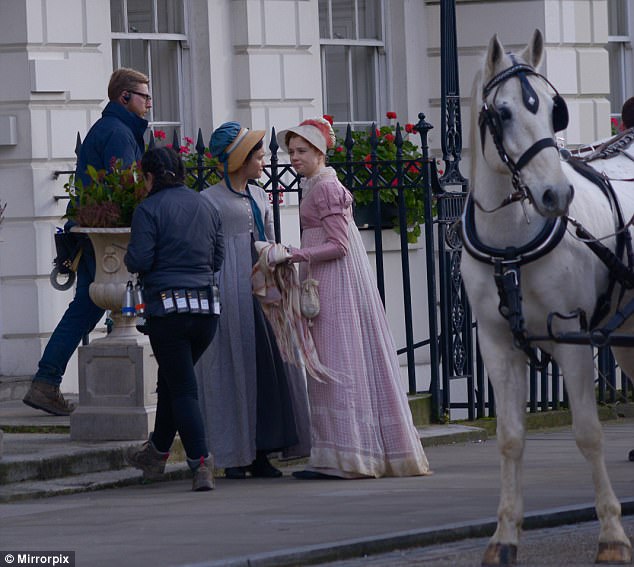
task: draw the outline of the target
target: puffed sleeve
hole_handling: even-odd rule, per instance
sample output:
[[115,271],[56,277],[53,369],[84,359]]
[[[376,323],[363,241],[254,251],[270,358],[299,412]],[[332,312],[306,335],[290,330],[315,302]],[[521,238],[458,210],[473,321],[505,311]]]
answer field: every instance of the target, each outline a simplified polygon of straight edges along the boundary
[[352,196],[341,184],[334,180],[321,183],[312,190],[315,191],[314,204],[316,212],[327,235],[325,243],[312,247],[292,250],[291,262],[311,261],[316,262],[321,262],[338,259],[346,255],[348,251],[348,221],[343,212],[352,205]]

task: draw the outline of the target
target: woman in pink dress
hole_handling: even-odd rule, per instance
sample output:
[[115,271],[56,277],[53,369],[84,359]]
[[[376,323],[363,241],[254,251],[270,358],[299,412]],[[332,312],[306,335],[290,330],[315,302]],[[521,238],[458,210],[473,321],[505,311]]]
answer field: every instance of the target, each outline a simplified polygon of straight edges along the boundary
[[278,134],[278,143],[289,153],[293,167],[303,176],[300,216],[303,231],[301,249],[292,249],[291,262],[300,262],[300,280],[305,279],[310,264],[311,277],[319,281],[320,313],[313,321],[312,336],[321,363],[332,371],[332,381],[309,380],[312,448],[307,469],[293,474],[298,479],[354,478],[420,475],[429,474],[429,465],[412,418],[406,395],[401,389],[396,349],[365,249],[352,215],[353,196],[339,181],[333,168],[325,166],[326,152],[334,143],[335,137],[329,122],[320,118],[307,120]]

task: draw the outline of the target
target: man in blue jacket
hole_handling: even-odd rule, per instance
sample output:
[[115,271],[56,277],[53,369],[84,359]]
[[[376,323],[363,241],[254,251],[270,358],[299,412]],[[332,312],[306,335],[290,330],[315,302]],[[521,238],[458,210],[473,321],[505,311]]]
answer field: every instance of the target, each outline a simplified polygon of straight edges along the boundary
[[[149,90],[149,77],[133,69],[121,68],[112,73],[108,87],[109,101],[100,118],[92,127],[86,136],[79,154],[75,176],[85,184],[89,183],[90,179],[86,172],[89,164],[98,169],[110,170],[114,161],[121,159],[124,168],[141,159],[144,149],[143,136],[148,124],[144,117],[152,106]],[[22,400],[26,404],[54,415],[69,415],[74,409],[74,404],[64,399],[59,387],[68,362],[84,335],[90,332],[104,315],[104,311],[92,302],[89,296],[89,287],[95,276],[95,262],[94,251],[87,237],[83,236],[83,251],[77,270],[77,283],[75,295],[49,340],[32,381],[30,388]],[[70,222],[65,225],[66,231],[72,226]]]

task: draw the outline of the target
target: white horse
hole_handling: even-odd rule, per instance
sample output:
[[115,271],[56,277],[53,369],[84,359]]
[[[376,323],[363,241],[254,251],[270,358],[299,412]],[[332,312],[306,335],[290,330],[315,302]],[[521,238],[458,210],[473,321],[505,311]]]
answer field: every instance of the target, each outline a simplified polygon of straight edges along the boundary
[[[514,565],[523,516],[522,477],[527,391],[527,355],[533,345],[549,353],[562,369],[573,417],[573,430],[577,446],[592,468],[600,530],[597,563],[630,563],[632,547],[621,525],[621,509],[610,482],[604,460],[602,430],[595,403],[593,353],[589,344],[575,345],[545,340],[527,344],[523,337],[547,337],[547,317],[554,312],[565,314],[581,310],[591,318],[600,295],[609,289],[609,269],[575,234],[574,219],[611,250],[616,246],[614,213],[608,199],[599,188],[561,159],[553,132],[566,128],[568,116],[565,104],[552,85],[536,71],[543,56],[543,36],[537,29],[527,47],[519,54],[507,54],[496,35],[491,39],[484,64],[475,81],[473,93],[472,159],[471,190],[462,220],[463,244],[461,271],[472,308],[478,322],[481,353],[494,390],[497,412],[497,440],[501,456],[501,487],[497,528],[484,554],[483,565]],[[634,179],[634,161],[624,156],[592,162],[592,166],[620,179]],[[613,182],[626,222],[634,212],[634,182]],[[614,353],[623,371],[634,377],[634,349],[614,348]],[[580,318],[555,319],[556,333],[579,332]],[[612,314],[616,303],[626,304],[632,297],[632,291],[618,297],[618,285],[613,289]],[[506,299],[502,310],[494,275],[495,271]],[[634,334],[634,321],[628,320],[618,332]]]

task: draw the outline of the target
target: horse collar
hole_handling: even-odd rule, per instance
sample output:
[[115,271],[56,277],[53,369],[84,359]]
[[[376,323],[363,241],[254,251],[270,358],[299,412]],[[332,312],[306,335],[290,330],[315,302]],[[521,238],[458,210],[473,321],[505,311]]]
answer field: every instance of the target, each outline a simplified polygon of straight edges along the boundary
[[481,262],[493,265],[500,262],[511,262],[519,266],[536,260],[544,256],[557,246],[564,236],[568,220],[564,217],[549,218],[537,236],[527,243],[518,247],[495,248],[483,243],[479,237],[475,225],[474,200],[470,192],[467,197],[461,220],[461,236],[464,247],[470,255]]

